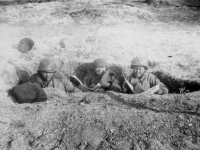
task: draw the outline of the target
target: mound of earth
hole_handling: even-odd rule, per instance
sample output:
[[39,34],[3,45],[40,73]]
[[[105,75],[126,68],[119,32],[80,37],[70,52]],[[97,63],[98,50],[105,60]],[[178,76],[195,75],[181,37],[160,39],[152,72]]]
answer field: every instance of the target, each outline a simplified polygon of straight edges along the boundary
[[187,94],[176,95],[156,96],[129,95],[119,94],[111,92],[107,93],[81,93],[69,94],[53,89],[45,89],[48,94],[48,101],[44,103],[18,105],[14,104],[1,108],[1,114],[0,130],[1,134],[0,145],[1,149],[13,149],[56,150],[60,149],[81,150],[103,150],[107,149],[124,150],[189,150],[198,150],[200,147],[199,143],[200,129],[200,122],[199,117],[200,113],[199,106],[199,99],[200,93],[198,92]]

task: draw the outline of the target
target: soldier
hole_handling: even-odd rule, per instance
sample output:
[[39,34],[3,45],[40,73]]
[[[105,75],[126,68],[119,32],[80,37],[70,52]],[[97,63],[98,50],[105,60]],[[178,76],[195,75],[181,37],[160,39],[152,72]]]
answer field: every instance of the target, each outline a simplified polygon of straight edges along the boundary
[[166,86],[161,82],[160,81],[157,77],[152,74],[147,72],[148,68],[148,62],[146,58],[139,58],[137,57],[132,60],[131,65],[132,73],[129,79],[129,83],[133,86],[133,91],[131,92],[130,87],[128,87],[128,84],[124,81],[122,85],[122,91],[123,93],[141,93],[148,90],[149,89],[157,85],[159,85],[159,90],[155,93],[160,95],[165,94],[169,93],[168,92],[168,90]]
[[64,75],[61,72],[57,71],[57,67],[56,64],[53,59],[46,58],[42,60],[41,61],[39,65],[37,73],[34,74],[30,77],[29,82],[36,83],[37,83],[43,88],[50,87],[57,88],[66,92],[70,92],[68,93],[74,92],[75,88],[74,87],[70,81],[71,80],[66,79]]
[[[121,92],[121,88],[118,84],[118,80],[115,77],[115,73],[111,71],[109,70],[111,69],[107,69],[107,64],[105,60],[101,58],[96,58],[98,59],[95,59],[93,64],[94,70],[91,72],[87,73],[85,77],[84,78],[84,85],[85,85],[90,88],[94,88],[98,83],[100,86],[99,90],[110,91]],[[78,87],[83,91],[88,91],[87,89],[81,86]]]

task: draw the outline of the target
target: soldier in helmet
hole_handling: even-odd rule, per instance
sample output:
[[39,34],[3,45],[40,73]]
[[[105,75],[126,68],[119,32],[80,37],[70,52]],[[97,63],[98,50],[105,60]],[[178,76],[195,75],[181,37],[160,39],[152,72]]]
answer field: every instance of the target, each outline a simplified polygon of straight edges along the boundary
[[[131,65],[132,73],[129,79],[130,84],[133,86],[133,92],[136,93],[141,93],[148,90],[149,89],[157,85],[159,85],[159,90],[155,93],[160,95],[164,94],[167,94],[168,92],[168,90],[166,86],[162,83],[160,81],[157,77],[152,74],[147,72],[148,68],[148,62],[146,58],[140,58],[136,57],[132,60]],[[122,92],[125,93],[131,93],[130,88],[128,88],[128,85],[124,82],[122,85]]]
[[57,67],[56,64],[53,59],[47,58],[45,58],[40,62],[37,73],[33,74],[30,78],[29,81],[33,83],[37,83],[43,88],[50,87],[57,88],[64,91],[69,92],[69,93],[74,92],[75,88],[74,87],[70,81],[71,80],[66,79],[64,75],[61,72],[57,71]]
[[[100,86],[101,84],[100,89],[106,91],[110,91],[121,92],[121,88],[119,84],[118,86],[118,81],[115,77],[115,73],[111,71],[107,68],[107,64],[105,60],[101,58],[98,58],[94,60],[93,65],[93,71],[86,74],[86,76],[84,78],[84,83],[87,87],[91,88],[95,87],[99,82]],[[86,91],[88,90],[83,87],[79,87],[82,91]]]

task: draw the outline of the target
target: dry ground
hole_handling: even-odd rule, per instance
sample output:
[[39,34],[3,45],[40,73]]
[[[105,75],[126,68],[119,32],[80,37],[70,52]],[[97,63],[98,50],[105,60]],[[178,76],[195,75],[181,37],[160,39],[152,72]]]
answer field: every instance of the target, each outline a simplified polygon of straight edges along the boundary
[[[19,150],[36,149],[40,150],[77,149],[112,149],[143,150],[147,149],[156,150],[174,150],[181,149],[196,150],[200,149],[199,140],[200,133],[199,116],[199,92],[187,93],[187,89],[191,92],[199,90],[200,57],[200,11],[196,8],[164,6],[157,8],[140,3],[103,1],[97,0],[95,1],[75,1],[40,3],[31,3],[20,5],[0,6],[0,51],[0,90],[1,94],[0,103],[1,107],[0,128],[1,136],[0,143],[1,149],[14,149]],[[134,56],[146,56],[150,61],[150,71],[158,75],[161,80],[167,84],[172,92],[179,93],[182,87],[181,94],[145,97],[138,95],[134,96],[112,93],[83,93],[67,94],[47,88],[49,100],[45,103],[19,105],[14,103],[5,91],[18,83],[19,77],[16,72],[20,69],[34,73],[40,60],[45,57],[52,57],[56,59],[60,70],[66,74],[76,74],[80,76],[86,71],[84,63],[92,62],[96,57],[102,57],[117,68],[119,72],[123,70],[128,74],[130,61]],[[33,39],[35,43],[34,49],[29,54],[21,54],[16,48],[19,41],[26,37]]]

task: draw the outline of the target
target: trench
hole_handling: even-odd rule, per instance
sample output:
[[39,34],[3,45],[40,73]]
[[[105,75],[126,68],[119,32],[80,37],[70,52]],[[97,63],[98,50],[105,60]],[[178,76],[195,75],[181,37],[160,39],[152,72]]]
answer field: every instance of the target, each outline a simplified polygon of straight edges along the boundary
[[[168,87],[169,91],[169,93],[177,94],[199,91],[200,89],[200,79],[185,79],[177,78],[173,76],[166,72],[153,70],[149,72],[153,74],[154,74],[158,79]],[[111,65],[110,66],[111,71],[116,73],[116,76],[120,84],[123,82],[122,73],[123,72],[127,78],[131,74],[131,70],[129,66],[127,66],[113,65],[115,64]],[[75,70],[74,74],[82,81],[87,72],[93,71],[92,70],[92,63],[82,63],[84,64],[80,64],[73,70]],[[63,70],[65,70],[64,68]]]
[[177,94],[186,92],[190,92],[199,91],[200,89],[200,79],[192,80],[194,79],[178,79],[174,77],[167,73],[160,71],[153,71],[152,74],[153,74],[163,83],[168,87],[170,93],[175,93]]
[[[166,72],[153,70],[149,72],[153,74],[158,78],[158,79],[168,87],[169,91],[169,93],[177,94],[199,91],[200,89],[200,79],[185,79],[177,78],[173,76]],[[92,71],[93,66],[92,63],[82,63],[74,61],[70,62],[65,62],[59,63],[59,69],[66,77],[69,75],[76,75],[83,83],[83,79],[86,74],[91,71]],[[124,66],[113,64],[111,64],[110,67],[111,71],[115,73],[120,85],[123,83],[122,71],[127,79],[130,74],[131,74],[131,70],[129,66]],[[21,84],[27,82],[27,81],[30,77],[32,73],[30,70],[27,70],[23,68],[24,69],[17,69],[16,74],[18,77],[18,82],[16,83]]]

